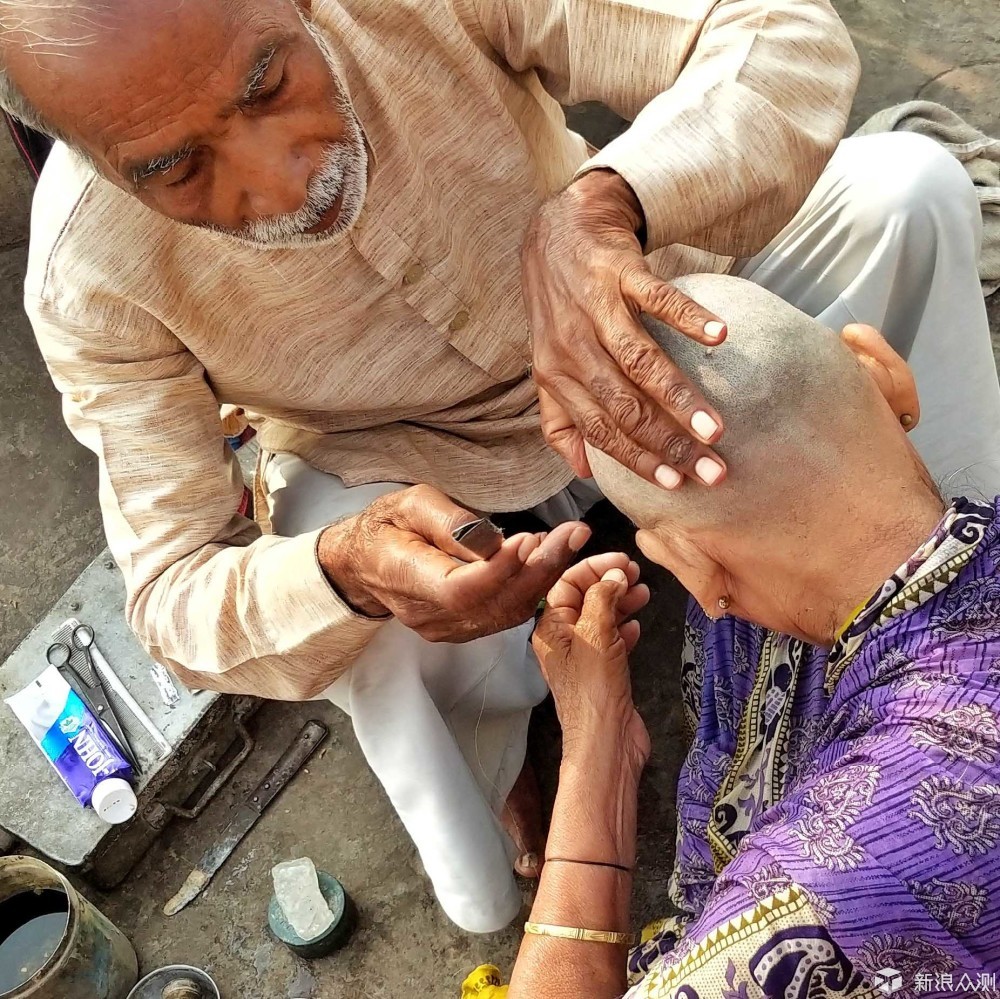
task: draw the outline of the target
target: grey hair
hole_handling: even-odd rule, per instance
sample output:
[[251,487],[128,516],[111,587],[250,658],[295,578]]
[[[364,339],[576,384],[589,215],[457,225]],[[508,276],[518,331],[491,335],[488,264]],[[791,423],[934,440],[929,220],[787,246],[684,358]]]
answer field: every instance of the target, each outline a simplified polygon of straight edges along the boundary
[[26,126],[60,140],[64,140],[64,136],[47,122],[43,118],[24,96],[12,80],[5,67],[0,66],[0,107],[18,119]]
[[674,282],[687,296],[726,320],[730,332],[724,344],[709,350],[648,315],[641,317],[646,329],[724,417],[726,431],[715,451],[727,461],[727,480],[712,489],[688,483],[671,492],[648,483],[606,455],[588,447],[588,455],[597,483],[611,500],[642,528],[668,520],[691,527],[753,526],[796,503],[808,508],[842,469],[871,443],[867,439],[878,397],[877,388],[839,336],[763,288],[730,275],[691,275]]
[[[27,99],[12,78],[3,58],[5,44],[17,44],[37,56],[71,57],[73,49],[91,45],[96,37],[97,15],[109,9],[107,0],[0,0],[0,106],[29,127],[61,141],[66,141],[65,135],[51,124]],[[58,25],[58,32],[46,31],[49,24]],[[15,42],[10,39],[15,35],[21,36]]]

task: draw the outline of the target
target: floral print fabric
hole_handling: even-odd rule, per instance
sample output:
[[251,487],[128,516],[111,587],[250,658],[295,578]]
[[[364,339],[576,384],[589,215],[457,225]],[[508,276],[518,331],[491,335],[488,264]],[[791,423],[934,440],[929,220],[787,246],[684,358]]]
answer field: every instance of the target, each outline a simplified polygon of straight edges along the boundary
[[997,508],[960,500],[950,509],[932,536],[861,609],[830,651],[812,647],[736,619],[708,620],[694,602],[689,609],[680,684],[695,736],[679,782],[677,854],[669,895],[679,914],[647,937],[630,957],[631,999],[752,999],[880,996],[881,972],[892,969],[897,999],[955,995],[944,983],[973,982],[979,995],[996,995],[1000,969],[1000,519]]

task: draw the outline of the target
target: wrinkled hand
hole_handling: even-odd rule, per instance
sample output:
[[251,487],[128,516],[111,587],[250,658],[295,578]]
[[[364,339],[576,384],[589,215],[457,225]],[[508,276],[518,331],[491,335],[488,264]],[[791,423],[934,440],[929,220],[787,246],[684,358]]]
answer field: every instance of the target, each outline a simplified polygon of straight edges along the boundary
[[620,738],[640,765],[645,763],[650,751],[649,735],[633,703],[628,657],[639,638],[639,622],[629,619],[649,602],[649,589],[639,582],[639,566],[622,553],[611,553],[591,557],[569,568],[548,594],[545,610],[535,630],[532,642],[544,675],[552,691],[563,732],[564,756],[587,749],[596,740]]
[[374,618],[390,614],[429,641],[463,642],[512,628],[532,618],[538,603],[590,537],[590,529],[578,522],[563,524],[546,534],[520,534],[504,540],[498,534],[493,551],[485,558],[453,540],[452,531],[478,518],[430,486],[414,486],[379,498],[359,515],[328,528],[321,536],[318,551],[320,565],[336,589],[354,609]]
[[726,331],[721,320],[651,273],[635,232],[644,222],[638,199],[624,180],[612,171],[594,170],[542,205],[528,230],[522,249],[522,288],[533,341],[533,372],[539,391],[542,427],[547,442],[584,478],[590,475],[583,440],[664,488],[677,488],[686,475],[713,486],[725,476],[725,464],[709,447],[721,437],[723,425],[718,413],[647,333],[637,317],[645,311],[702,344],[715,345],[724,339]]

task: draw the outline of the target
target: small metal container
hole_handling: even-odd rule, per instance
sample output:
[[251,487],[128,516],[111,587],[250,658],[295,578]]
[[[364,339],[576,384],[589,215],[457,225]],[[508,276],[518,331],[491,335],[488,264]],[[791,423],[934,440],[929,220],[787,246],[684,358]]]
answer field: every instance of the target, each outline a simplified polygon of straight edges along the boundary
[[346,945],[357,926],[357,911],[353,901],[338,880],[326,872],[317,871],[320,890],[334,916],[334,923],[322,936],[307,942],[297,935],[287,920],[276,896],[272,896],[268,911],[268,925],[273,936],[300,957],[311,959],[326,956]]
[[220,999],[219,989],[209,975],[200,969],[182,965],[162,967],[142,979],[126,999]]

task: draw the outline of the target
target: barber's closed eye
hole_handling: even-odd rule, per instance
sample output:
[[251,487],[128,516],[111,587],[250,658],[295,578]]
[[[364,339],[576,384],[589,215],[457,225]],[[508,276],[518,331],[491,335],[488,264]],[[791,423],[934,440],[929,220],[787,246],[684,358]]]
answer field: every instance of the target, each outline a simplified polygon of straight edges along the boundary
[[176,179],[168,179],[166,186],[170,188],[177,188],[182,187],[190,183],[197,178],[201,170],[201,165],[200,160],[192,158],[182,166],[178,168],[178,172],[183,171]]
[[283,74],[276,85],[258,95],[254,102],[259,105],[264,105],[277,99],[285,91],[288,78],[287,74]]

